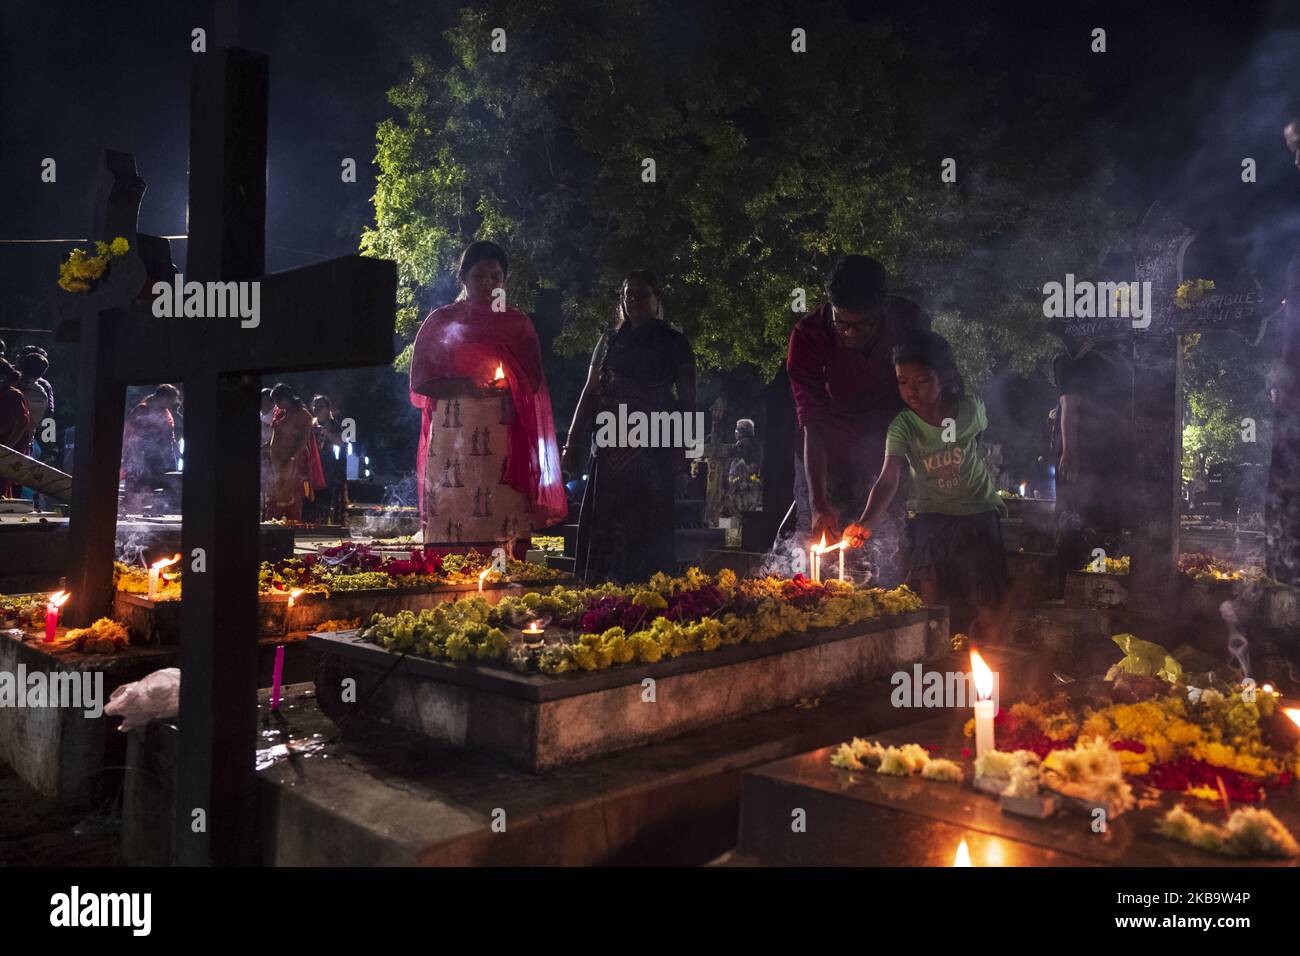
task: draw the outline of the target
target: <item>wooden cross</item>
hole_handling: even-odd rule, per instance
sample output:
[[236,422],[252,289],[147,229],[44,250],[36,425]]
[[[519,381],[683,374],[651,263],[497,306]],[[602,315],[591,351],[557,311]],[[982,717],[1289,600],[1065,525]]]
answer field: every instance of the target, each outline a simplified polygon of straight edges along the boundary
[[1151,283],[1149,326],[1134,328],[1132,318],[1074,319],[1065,322],[1066,336],[1079,341],[1133,335],[1135,361],[1133,423],[1136,455],[1132,501],[1134,518],[1131,592],[1141,596],[1142,608],[1153,615],[1168,614],[1176,606],[1182,457],[1181,334],[1204,331],[1232,331],[1255,344],[1263,334],[1263,294],[1258,288],[1245,291],[1213,290],[1187,309],[1177,307],[1176,292],[1183,279],[1183,260],[1197,234],[1158,202],[1149,209],[1141,224],[1134,253],[1136,281]]
[[[145,186],[128,154],[109,153],[93,236],[107,240],[121,234],[131,242],[132,256],[113,261],[109,277],[90,299],[66,297],[79,312],[80,374],[68,588],[74,593],[69,622],[83,624],[109,611],[125,392],[127,384],[183,382],[186,453],[182,490],[184,571],[181,622],[182,681],[176,831],[177,862],[239,864],[254,862],[256,825],[255,778],[260,490],[260,374],[386,364],[392,361],[397,277],[394,262],[351,256],[264,277],[268,59],[254,52],[231,47],[196,58],[191,93],[189,243],[185,281],[260,281],[260,324],[246,328],[239,318],[158,318],[152,315],[150,285],[164,268],[148,258],[158,246],[136,232],[136,217]],[[199,809],[207,826],[195,833]]]

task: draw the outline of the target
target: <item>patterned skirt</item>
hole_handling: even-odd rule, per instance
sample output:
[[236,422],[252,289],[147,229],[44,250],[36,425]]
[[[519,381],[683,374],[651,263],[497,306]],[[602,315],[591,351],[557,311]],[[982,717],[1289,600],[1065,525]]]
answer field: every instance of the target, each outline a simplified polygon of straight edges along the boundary
[[512,411],[509,394],[497,396],[440,399],[431,423],[425,471],[424,507],[425,543],[436,546],[490,545],[529,535],[532,530],[528,497],[502,481],[506,463],[508,421]]

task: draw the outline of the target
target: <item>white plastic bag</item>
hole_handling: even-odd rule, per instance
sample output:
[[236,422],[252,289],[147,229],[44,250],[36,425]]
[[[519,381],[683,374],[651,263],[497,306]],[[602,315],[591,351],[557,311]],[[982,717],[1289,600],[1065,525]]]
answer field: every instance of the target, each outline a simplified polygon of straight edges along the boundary
[[123,722],[118,729],[123,732],[146,725],[152,718],[164,719],[176,716],[179,710],[180,670],[176,668],[166,668],[154,672],[138,681],[123,685],[114,690],[104,710],[106,714],[124,717]]

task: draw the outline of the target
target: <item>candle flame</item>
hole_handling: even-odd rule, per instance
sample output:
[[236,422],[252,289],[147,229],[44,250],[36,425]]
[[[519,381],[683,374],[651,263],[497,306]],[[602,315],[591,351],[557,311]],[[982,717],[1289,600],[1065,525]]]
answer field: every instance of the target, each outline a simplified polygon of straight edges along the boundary
[[494,381],[499,381],[505,378],[504,377],[503,363],[499,363],[495,371],[494,377]]
[[70,592],[62,590],[52,593],[49,597],[48,602],[49,606],[56,609],[62,607],[70,597]]
[[484,582],[487,576],[490,572],[492,568],[485,568],[480,574],[478,578],[479,585],[481,586]]
[[993,689],[993,673],[977,650],[973,646],[970,651],[970,657],[973,677],[979,700],[987,700],[992,697]]
[[180,561],[182,557],[180,553],[176,553],[171,559],[161,559],[155,562],[151,565],[151,569],[161,569],[167,567]]
[[969,849],[966,840],[963,838],[960,842],[955,854],[952,867],[972,867],[972,864]]
[[1290,719],[1298,726],[1300,726],[1300,708],[1284,708],[1283,711],[1289,719]]
[[300,596],[304,593],[304,589],[300,588],[290,590],[289,595],[289,603],[291,604]]
[[820,553],[825,551],[827,547],[826,535],[824,531],[820,543],[814,546],[816,550]]
[[1273,693],[1273,689],[1272,684],[1266,683],[1262,686],[1261,690],[1265,693],[1269,694]]

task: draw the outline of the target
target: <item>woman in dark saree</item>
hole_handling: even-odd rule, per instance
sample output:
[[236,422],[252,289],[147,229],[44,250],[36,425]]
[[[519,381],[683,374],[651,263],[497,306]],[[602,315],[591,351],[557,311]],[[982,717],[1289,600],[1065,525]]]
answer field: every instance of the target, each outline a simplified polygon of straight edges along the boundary
[[624,447],[594,447],[592,436],[598,413],[609,412],[617,416],[622,404],[628,413],[679,412],[686,415],[695,413],[695,361],[687,337],[663,320],[660,282],[651,272],[639,270],[629,273],[622,285],[616,328],[603,334],[594,351],[588,377],[573,418],[562,460],[565,469],[579,471],[589,451],[591,456],[577,535],[576,574],[587,583],[643,581],[658,571],[674,573],[674,477],[685,456],[682,448]]

